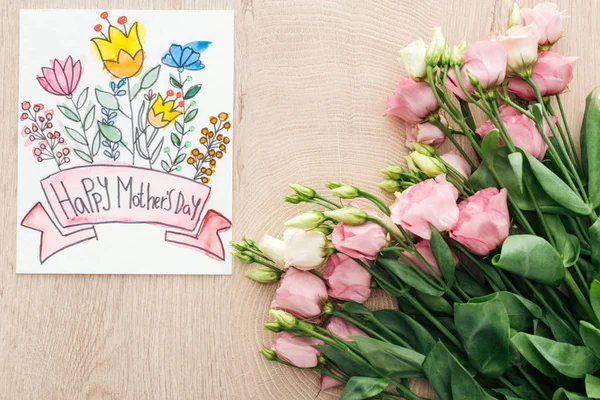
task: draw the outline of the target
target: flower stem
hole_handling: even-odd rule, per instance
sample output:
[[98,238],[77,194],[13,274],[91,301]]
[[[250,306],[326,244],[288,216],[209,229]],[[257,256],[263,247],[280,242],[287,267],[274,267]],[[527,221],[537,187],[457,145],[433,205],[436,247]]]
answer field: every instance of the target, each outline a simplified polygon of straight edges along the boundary
[[132,140],[132,165],[136,166],[135,165],[136,153],[136,145],[135,128],[133,110],[133,99],[131,96],[130,79],[127,79],[127,96],[129,101],[130,115],[131,134]]

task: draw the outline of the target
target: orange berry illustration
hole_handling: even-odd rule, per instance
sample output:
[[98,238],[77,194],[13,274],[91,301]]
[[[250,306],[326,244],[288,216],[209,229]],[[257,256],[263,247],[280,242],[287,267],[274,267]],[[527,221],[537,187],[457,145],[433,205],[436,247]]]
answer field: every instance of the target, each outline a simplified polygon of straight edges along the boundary
[[214,132],[210,131],[212,132],[209,132],[208,136],[209,138],[213,138],[214,136]]
[[227,147],[223,144],[222,143],[219,147],[220,150],[224,151],[226,148]]
[[187,163],[191,165],[194,164],[195,161],[193,157],[189,157],[187,160]]
[[219,119],[222,119],[220,120],[224,121],[228,118],[228,114],[224,112],[223,112],[218,115]]
[[201,137],[203,138],[200,138],[199,142],[202,144],[205,144],[207,141],[206,137]]
[[206,171],[206,175],[211,176],[213,174],[213,170],[211,169],[207,169]]
[[210,182],[210,179],[206,177],[203,177],[201,180],[202,183],[206,183],[205,184]]
[[227,123],[224,123],[223,127],[227,130],[229,130],[231,126],[230,122],[225,122]]
[[215,151],[216,150],[213,149],[209,150],[208,154],[209,156],[213,156],[215,155]]
[[217,136],[217,140],[221,141],[223,139],[223,135],[222,134],[218,134]]
[[210,121],[212,124],[216,124],[218,120],[217,119],[216,117],[212,116],[210,117]]
[[211,167],[215,167],[216,165],[216,160],[212,159],[209,163]]
[[217,158],[220,158],[218,159],[222,158],[223,154],[221,151],[218,151],[216,154]]
[[227,137],[226,137],[223,139],[223,143],[228,144],[230,143],[230,139]]
[[192,150],[191,153],[194,156],[198,156],[200,154],[199,149],[196,148]]
[[208,128],[204,127],[203,129],[202,127],[201,133],[205,135],[207,135],[209,131]]

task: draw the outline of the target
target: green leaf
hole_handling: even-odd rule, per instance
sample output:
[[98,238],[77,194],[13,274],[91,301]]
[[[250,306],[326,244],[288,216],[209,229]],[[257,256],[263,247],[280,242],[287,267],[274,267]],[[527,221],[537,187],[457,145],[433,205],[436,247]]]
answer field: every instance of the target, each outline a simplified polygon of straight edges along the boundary
[[119,104],[117,98],[111,93],[104,91],[100,89],[96,89],[95,92],[98,103],[104,108],[111,110],[119,110]]
[[92,145],[91,150],[92,148],[92,153],[94,156],[98,154],[100,148],[101,140],[101,135],[100,131],[97,131],[93,138]]
[[89,87],[86,87],[80,94],[77,99],[76,104],[77,109],[82,109],[85,104],[87,100],[88,96],[88,91]]
[[508,367],[509,363],[509,332],[510,324],[508,314],[503,304],[496,296],[482,298],[475,298],[464,304],[454,303],[454,321],[465,350],[472,366],[481,374],[490,378],[496,378],[502,376]]
[[[158,80],[160,72],[161,66],[162,65],[158,64],[147,71],[144,75],[141,80],[141,88],[144,89],[148,89],[152,87]],[[135,97],[134,95],[132,98]]]
[[188,123],[195,119],[198,113],[198,109],[192,109],[186,113],[184,120],[185,123]]
[[431,230],[430,246],[434,257],[439,268],[449,288],[455,284],[455,269],[453,253],[436,228],[430,224]]
[[534,319],[539,319],[543,318],[543,312],[541,308],[529,300],[512,292],[502,291],[488,296],[495,296],[503,303],[508,315],[510,323],[510,327],[518,331],[529,331],[533,326]]
[[477,279],[475,279],[470,275],[461,269],[456,269],[455,274],[458,283],[463,290],[472,297],[477,297],[486,295],[489,291],[484,285],[484,284]]
[[78,149],[73,149],[74,153],[82,160],[88,163],[93,163],[93,159],[91,156],[84,152]]
[[423,369],[427,378],[432,385],[441,400],[491,400],[495,397],[488,395],[480,385],[475,381],[471,375],[447,349],[440,340],[429,353],[426,358],[423,364]]
[[437,314],[453,315],[453,308],[447,300],[442,297],[434,296],[430,295],[417,291],[416,290],[414,294],[420,302],[424,306],[430,311]]
[[446,292],[435,283],[427,280],[422,277],[410,266],[399,262],[396,258],[379,257],[376,262],[387,270],[395,275],[408,285],[419,291],[430,295],[440,297]]
[[517,180],[519,186],[520,192],[523,192],[523,157],[521,153],[517,152],[508,154],[508,159]]
[[345,351],[330,345],[322,345],[320,346],[314,346],[321,354],[339,366],[346,372],[351,375],[374,377],[379,376],[369,368],[362,363],[359,362]]
[[591,259],[592,265],[596,268],[600,268],[600,218],[594,222],[588,230],[589,231],[591,252]]
[[569,343],[575,345],[581,345],[582,343],[581,338],[565,325],[565,321],[560,319],[556,317],[553,314],[549,313],[544,316],[544,321],[551,331],[554,339],[560,342]]
[[115,143],[120,142],[122,138],[122,134],[119,128],[115,126],[109,125],[98,121],[97,124],[99,130],[104,138],[110,142]]
[[543,321],[539,320],[534,320],[533,325],[533,331],[534,335],[551,339],[554,338],[550,329]]
[[183,162],[186,157],[186,154],[181,154],[175,159],[174,164],[174,165],[178,165]]
[[161,151],[164,141],[164,137],[162,137],[157,145],[153,151],[151,155],[151,163],[154,164],[158,158],[160,154],[160,149]]
[[563,388],[558,388],[553,395],[552,400],[589,400],[588,397],[580,395],[580,394],[569,392]]
[[558,203],[577,214],[584,215],[588,215],[591,213],[591,209],[585,203],[571,188],[541,162],[528,153],[524,152],[533,173],[544,190],[548,195]]
[[587,322],[582,320],[579,325],[580,329],[580,334],[586,347],[598,358],[600,358],[600,330],[595,327],[591,324]]
[[575,236],[568,233],[560,217],[556,215],[545,215],[544,217],[546,224],[555,243],[555,247],[559,252],[566,268],[574,265],[579,258],[581,247],[579,239]]
[[396,310],[387,309],[385,310],[377,310],[372,312],[373,316],[386,327],[402,337],[412,346],[414,350],[422,354],[428,354],[435,344],[435,340],[428,330],[420,324],[414,319],[408,315]]
[[184,134],[184,128],[182,124],[178,121],[175,121],[175,123],[176,131],[181,134]]
[[415,378],[423,376],[422,366],[425,356],[412,350],[379,340],[363,336],[351,336],[355,341],[359,353],[372,365],[387,376],[394,378]]
[[594,280],[591,285],[590,288],[590,302],[596,317],[600,319],[600,281],[596,280]]
[[200,84],[192,86],[190,89],[189,88],[185,94],[184,93],[183,99],[186,100],[193,98],[200,90],[202,85]]
[[86,137],[81,134],[80,132],[75,129],[65,126],[65,130],[68,136],[73,140],[79,144],[86,146],[87,146],[88,143]]
[[571,344],[558,342],[545,338],[519,332],[512,338],[512,342],[527,361],[544,374],[551,377],[561,374],[571,378],[583,378],[586,374],[595,372],[600,366],[600,359],[596,358],[592,352],[585,346],[576,346]]
[[595,399],[600,399],[600,378],[592,375],[587,374],[585,378],[586,395],[590,398]]
[[498,129],[492,129],[483,139],[481,143],[481,150],[482,156],[484,160],[488,166],[493,167],[495,158],[499,148],[499,133]]
[[353,302],[347,302],[342,304],[341,303],[341,308],[348,313],[354,314],[357,315],[369,315],[372,313],[371,312],[368,308],[363,305],[359,303]]
[[93,106],[89,109],[84,118],[84,128],[85,130],[89,130],[92,126],[95,118],[95,105],[91,105]]
[[380,393],[391,383],[391,379],[385,378],[375,378],[369,377],[353,376],[348,381],[342,394],[341,395],[340,400],[360,400],[372,398]]
[[173,87],[174,86],[176,88],[181,89],[182,87],[181,83],[172,75],[171,74],[169,81]]
[[584,165],[584,170],[587,171],[588,182],[587,189],[589,196],[591,207],[594,209],[600,206],[600,113],[597,96],[598,92],[594,90],[586,97],[586,106],[581,129],[581,134],[580,138],[582,161]]
[[165,172],[169,172],[170,170],[169,164],[164,160],[161,161],[161,166]]
[[72,121],[76,122],[80,122],[80,118],[78,117],[76,113],[66,106],[64,105],[59,105],[57,106],[60,112],[67,118]]
[[482,163],[476,169],[468,180],[476,191],[489,187],[496,187],[498,186],[496,181],[486,164]]
[[172,132],[170,137],[173,145],[178,147],[181,143],[181,141],[178,135]]
[[565,268],[560,256],[552,246],[547,241],[540,237],[532,235],[511,235],[504,242],[501,250],[501,254],[497,255],[492,258],[492,263],[496,266],[517,275],[539,282],[556,286],[563,280],[565,273]]

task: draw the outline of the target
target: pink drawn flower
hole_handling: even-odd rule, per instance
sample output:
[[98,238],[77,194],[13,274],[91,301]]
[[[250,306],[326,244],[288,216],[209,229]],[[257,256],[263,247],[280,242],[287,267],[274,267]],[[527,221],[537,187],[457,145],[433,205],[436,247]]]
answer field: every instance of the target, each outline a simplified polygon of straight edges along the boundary
[[66,60],[62,61],[56,59],[51,61],[51,67],[43,67],[41,70],[43,75],[36,78],[44,90],[57,96],[62,96],[71,97],[75,91],[80,80],[82,72],[82,67],[80,59],[75,62],[70,55]]

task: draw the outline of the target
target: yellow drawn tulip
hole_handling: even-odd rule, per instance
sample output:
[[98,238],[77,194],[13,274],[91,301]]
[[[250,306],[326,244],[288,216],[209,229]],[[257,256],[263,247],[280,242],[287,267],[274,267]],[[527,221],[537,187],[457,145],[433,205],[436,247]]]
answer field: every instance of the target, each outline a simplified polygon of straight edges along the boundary
[[138,24],[136,21],[128,31],[124,32],[111,24],[108,29],[108,36],[93,38],[92,41],[96,46],[106,69],[116,78],[129,78],[135,76],[141,72],[144,58],[144,53],[138,30]]
[[152,105],[148,113],[148,121],[154,128],[160,129],[166,126],[174,121],[178,116],[182,114],[183,110],[177,110],[175,104],[175,100],[171,100],[163,99],[159,93],[157,97]]

